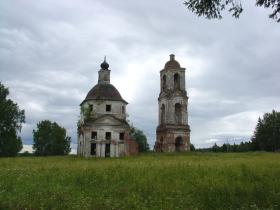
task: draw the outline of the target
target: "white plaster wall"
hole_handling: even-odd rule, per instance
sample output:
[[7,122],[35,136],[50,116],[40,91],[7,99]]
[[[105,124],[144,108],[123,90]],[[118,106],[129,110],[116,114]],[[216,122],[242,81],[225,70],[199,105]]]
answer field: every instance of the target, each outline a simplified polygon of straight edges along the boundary
[[120,156],[124,154],[125,154],[125,145],[126,144],[122,143],[118,145],[118,156]]
[[[90,104],[93,105],[93,116],[96,117],[106,114],[111,114],[120,119],[126,119],[126,103],[125,103],[121,101],[106,101],[96,100],[92,100],[84,103],[83,106],[84,106],[88,107]],[[107,112],[106,109],[106,105],[111,105],[111,111]],[[122,112],[122,108],[124,105],[124,112]]]
[[115,145],[114,144],[110,144],[110,157],[115,157]]
[[91,137],[91,133],[89,132],[85,132],[85,147],[84,156],[89,157],[90,155],[91,143],[91,139],[90,141]]
[[105,147],[106,145],[105,144],[101,144],[101,157],[105,157]]
[[110,82],[110,70],[108,70],[100,69],[98,72],[99,76],[98,81],[98,83],[105,84],[109,84]]
[[96,145],[96,156],[99,157],[101,156],[101,151],[102,147],[101,149],[101,145],[102,144],[98,143]]
[[[111,140],[120,141],[119,136],[120,133],[124,133],[128,131],[126,129],[121,127],[107,126],[100,126],[92,128],[91,132],[97,132],[97,139],[95,140],[99,141],[102,140],[106,140],[106,132],[111,132]],[[91,141],[91,136],[89,138]]]
[[115,157],[119,157],[119,145],[121,144],[117,144],[115,147]]
[[80,135],[77,135],[77,155],[80,155],[80,144],[81,140],[80,139]]
[[85,140],[85,135],[83,135],[82,142],[82,152],[81,152],[84,157],[85,155],[85,144],[86,138]]
[[[117,145],[113,145],[116,143],[122,142],[124,141],[119,139],[120,135],[120,133],[125,133],[126,135],[129,131],[129,127],[120,122],[118,123],[119,122],[113,119],[111,122],[111,118],[104,118],[107,120],[103,121],[99,121],[100,123],[101,124],[95,123],[94,123],[90,126],[88,125],[85,129],[84,133],[85,139],[83,148],[84,148],[83,156],[87,157],[91,156],[91,144],[92,142],[96,142],[96,156],[99,157],[105,157],[105,146],[108,142],[106,139],[106,132],[111,132],[111,137],[110,156],[113,157],[118,157],[119,155],[119,151]],[[95,139],[91,139],[91,133],[93,132],[97,132],[97,138]]]

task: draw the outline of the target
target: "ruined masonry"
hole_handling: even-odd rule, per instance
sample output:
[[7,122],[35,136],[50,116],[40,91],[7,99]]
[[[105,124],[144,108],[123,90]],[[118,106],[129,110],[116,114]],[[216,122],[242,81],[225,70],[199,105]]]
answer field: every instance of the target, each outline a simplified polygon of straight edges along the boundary
[[172,53],[170,56],[170,60],[165,64],[164,68],[160,72],[160,79],[161,83],[160,93],[158,99],[158,110],[159,108],[158,117],[158,124],[156,132],[156,142],[154,147],[155,151],[160,152],[186,151],[190,150],[190,128],[188,124],[188,98],[187,93],[185,87],[185,68],[181,68],[180,64],[175,59],[175,57]]
[[[116,157],[138,153],[138,146],[136,142],[130,138],[129,132],[130,128],[126,118],[126,106],[128,103],[123,99],[118,91],[110,82],[110,74],[109,65],[105,58],[98,73],[98,83],[88,93],[86,97],[81,104],[81,117],[78,123],[78,144],[77,153],[82,156],[89,157]],[[188,98],[185,86],[185,68],[181,68],[180,64],[175,59],[175,57],[172,53],[169,60],[160,72],[160,93],[158,99],[158,124],[156,132],[157,137],[154,148],[156,152],[163,152],[186,151],[190,150],[190,128],[188,124]]]
[[109,64],[107,63],[105,58],[98,73],[99,75],[98,82],[88,93],[81,105],[81,117],[78,124],[78,144],[77,153],[82,156],[89,157],[117,157],[126,155],[137,154],[138,150],[138,144],[133,140],[131,140],[129,134],[130,128],[126,119],[126,106],[128,103],[123,99],[118,91],[110,82],[110,75]]

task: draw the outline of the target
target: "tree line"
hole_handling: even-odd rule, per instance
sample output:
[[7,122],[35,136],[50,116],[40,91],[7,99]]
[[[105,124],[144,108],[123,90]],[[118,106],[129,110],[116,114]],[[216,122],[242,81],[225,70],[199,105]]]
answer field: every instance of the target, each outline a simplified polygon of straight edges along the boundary
[[260,151],[264,151],[273,152],[280,151],[280,112],[278,112],[274,110],[273,109],[271,113],[265,113],[262,118],[259,118],[253,135],[250,141],[246,142],[241,142],[240,144],[236,144],[234,143],[233,145],[224,143],[222,146],[219,146],[215,143],[212,147],[208,148],[198,149],[198,151],[224,152],[237,152]]
[[219,146],[215,143],[214,144],[212,147],[208,148],[197,149],[196,151],[209,152],[245,152],[254,151],[252,147],[252,141],[244,142],[243,141],[239,144],[233,143],[235,144],[224,143],[223,145]]

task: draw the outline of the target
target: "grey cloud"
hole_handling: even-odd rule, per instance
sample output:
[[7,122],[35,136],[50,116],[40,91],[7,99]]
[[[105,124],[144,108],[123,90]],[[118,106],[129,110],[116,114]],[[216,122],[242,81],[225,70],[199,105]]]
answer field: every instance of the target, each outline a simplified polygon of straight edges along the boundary
[[66,128],[72,138],[73,148],[76,141],[76,123],[79,113],[79,104],[97,81],[97,72],[104,55],[107,55],[111,70],[111,81],[129,103],[128,108],[130,121],[146,133],[151,147],[154,142],[157,123],[157,99],[159,91],[159,72],[163,67],[170,53],[174,53],[182,66],[187,68],[186,81],[189,98],[189,118],[191,129],[191,141],[196,145],[202,147],[211,145],[213,139],[221,143],[230,139],[248,139],[253,132],[256,118],[265,112],[280,108],[279,94],[280,90],[278,64],[279,51],[277,43],[280,36],[280,30],[277,23],[267,18],[268,11],[254,6],[248,2],[244,2],[245,10],[240,19],[236,20],[227,15],[221,20],[208,20],[198,18],[184,7],[181,1],[140,1],[136,2],[107,0],[103,1],[50,1],[46,2],[36,1],[12,1],[0,2],[0,71],[1,81],[10,88],[11,96],[20,106],[26,110],[27,122],[23,130],[22,137],[25,144],[31,144],[32,130],[40,120],[48,119],[57,121]]

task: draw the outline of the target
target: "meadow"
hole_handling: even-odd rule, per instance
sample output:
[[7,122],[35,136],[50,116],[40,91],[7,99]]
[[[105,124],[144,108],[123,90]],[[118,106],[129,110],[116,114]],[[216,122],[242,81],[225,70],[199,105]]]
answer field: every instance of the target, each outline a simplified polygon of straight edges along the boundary
[[185,153],[163,154],[144,154],[139,156],[110,159],[82,158],[73,156],[61,157],[28,157],[0,158],[0,209],[101,209],[171,209],[204,209],[280,209],[280,153]]

